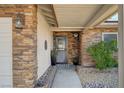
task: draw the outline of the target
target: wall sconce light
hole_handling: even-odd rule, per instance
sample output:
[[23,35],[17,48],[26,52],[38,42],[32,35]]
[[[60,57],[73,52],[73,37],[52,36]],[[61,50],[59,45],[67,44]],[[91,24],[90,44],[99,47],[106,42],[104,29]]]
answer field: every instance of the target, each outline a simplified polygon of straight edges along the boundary
[[72,32],[74,38],[78,41],[79,41],[79,33],[77,32]]
[[77,38],[79,34],[77,33],[73,33],[73,35],[76,39]]
[[19,12],[16,16],[15,24],[16,28],[20,29],[23,28],[24,24],[24,15],[20,13]]

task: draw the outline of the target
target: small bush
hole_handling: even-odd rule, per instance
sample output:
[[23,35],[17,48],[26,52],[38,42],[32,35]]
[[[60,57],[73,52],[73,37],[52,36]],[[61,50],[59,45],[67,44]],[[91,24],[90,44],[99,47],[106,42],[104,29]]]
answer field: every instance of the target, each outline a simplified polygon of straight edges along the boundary
[[96,68],[100,69],[100,70],[108,68],[115,67],[118,65],[117,62],[117,60],[113,58],[113,53],[116,52],[117,52],[117,41],[115,40],[113,40],[108,42],[102,41],[96,44],[94,44],[87,48],[87,52],[90,53],[90,54],[92,57],[96,62]]

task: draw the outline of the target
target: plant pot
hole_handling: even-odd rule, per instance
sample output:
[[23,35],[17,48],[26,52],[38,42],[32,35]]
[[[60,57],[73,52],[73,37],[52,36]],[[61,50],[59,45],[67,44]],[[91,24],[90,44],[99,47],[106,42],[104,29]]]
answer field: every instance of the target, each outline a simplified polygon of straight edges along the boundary
[[51,52],[51,65],[56,65],[56,60],[55,51],[53,49]]

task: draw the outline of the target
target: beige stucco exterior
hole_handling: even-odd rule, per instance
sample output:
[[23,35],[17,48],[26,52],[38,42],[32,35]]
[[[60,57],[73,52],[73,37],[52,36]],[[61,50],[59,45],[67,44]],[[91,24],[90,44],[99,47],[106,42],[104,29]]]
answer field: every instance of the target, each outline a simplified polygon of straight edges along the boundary
[[[52,44],[53,40],[52,36],[53,38],[52,31],[51,32],[48,24],[44,18],[44,16],[43,16],[41,11],[40,11],[38,7],[37,14],[37,23],[38,21],[37,26],[37,55],[38,69],[38,78],[44,74],[44,73],[51,64],[51,60],[50,55],[52,48]],[[44,47],[45,40],[47,40],[47,46],[48,46],[46,51]]]

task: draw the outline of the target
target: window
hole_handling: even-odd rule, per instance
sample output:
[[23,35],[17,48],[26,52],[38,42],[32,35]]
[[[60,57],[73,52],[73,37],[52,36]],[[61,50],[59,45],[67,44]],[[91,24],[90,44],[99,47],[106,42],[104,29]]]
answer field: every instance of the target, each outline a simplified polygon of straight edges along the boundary
[[118,24],[118,13],[115,13],[115,14],[108,18],[100,24],[98,25],[103,26],[108,26],[112,25],[113,27],[113,25],[117,26]]
[[102,35],[102,40],[105,41],[118,40],[118,32],[103,32]]

